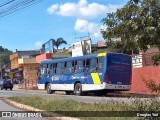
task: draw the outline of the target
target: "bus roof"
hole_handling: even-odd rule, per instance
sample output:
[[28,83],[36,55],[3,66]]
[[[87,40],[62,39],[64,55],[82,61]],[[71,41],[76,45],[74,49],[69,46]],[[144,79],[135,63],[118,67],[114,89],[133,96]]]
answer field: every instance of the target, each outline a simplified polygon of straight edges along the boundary
[[50,60],[52,59],[48,60],[44,60],[40,62],[42,63],[46,63],[55,62],[60,62],[74,60],[78,60],[83,59],[94,58],[98,55],[96,54],[89,54],[91,55],[80,56],[74,57],[64,58],[58,59],[54,59]]
[[[60,62],[67,61],[76,60],[85,59],[94,58],[98,56],[98,57],[102,56],[106,56],[106,53],[98,53],[99,54],[91,54],[83,56],[71,57],[67,58],[55,59],[45,60],[41,61],[41,65],[43,63],[49,63]],[[107,53],[108,54],[121,54],[123,53]],[[124,55],[126,55],[126,54],[122,54]],[[127,55],[127,56],[128,56],[129,55]]]

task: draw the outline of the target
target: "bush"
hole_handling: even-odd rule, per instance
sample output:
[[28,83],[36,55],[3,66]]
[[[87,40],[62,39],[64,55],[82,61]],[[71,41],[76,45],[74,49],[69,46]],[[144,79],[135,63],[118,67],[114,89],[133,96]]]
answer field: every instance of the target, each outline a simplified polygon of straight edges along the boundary
[[151,79],[147,81],[143,76],[142,79],[147,87],[147,88],[151,90],[151,92],[154,92],[159,93],[160,91],[160,83],[159,85],[155,85],[157,84]]
[[[50,99],[42,98],[37,96],[29,97],[24,97],[20,96],[22,97],[12,97],[8,98],[19,103],[25,104],[33,107],[48,111],[52,111],[52,112],[60,114],[65,116],[76,117],[77,117],[83,120],[96,120],[100,118],[103,118],[100,120],[105,120],[103,119],[110,120],[108,119],[114,120],[118,120],[121,118],[119,117],[113,117],[117,115],[123,114],[122,116],[126,115],[125,117],[121,117],[122,120],[137,119],[146,120],[146,117],[137,118],[132,113],[137,111],[139,112],[143,112],[149,111],[147,112],[154,111],[160,111],[160,102],[156,100],[149,100],[133,99],[135,100],[130,102],[132,103],[128,103],[117,101],[111,101],[99,103],[87,103],[79,102],[71,100],[62,99],[58,98],[52,98],[54,99],[48,98]],[[148,118],[148,120],[155,119],[155,117],[152,117],[152,116]],[[114,116],[112,117],[107,117],[107,115],[110,116]],[[133,117],[128,117],[131,116]]]
[[158,61],[160,61],[160,54],[155,54],[157,55],[152,56],[153,64],[154,66],[158,66],[159,65]]

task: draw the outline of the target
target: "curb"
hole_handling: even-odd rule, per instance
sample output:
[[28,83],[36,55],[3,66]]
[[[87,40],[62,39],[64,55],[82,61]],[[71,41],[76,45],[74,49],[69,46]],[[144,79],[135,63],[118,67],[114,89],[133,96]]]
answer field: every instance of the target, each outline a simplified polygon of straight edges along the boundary
[[[6,98],[1,98],[1,100],[2,100],[8,104],[20,109],[28,111],[32,111],[43,112],[41,113],[45,112],[44,114],[47,116],[51,116],[52,115],[51,119],[53,116],[54,119],[63,120],[80,120],[80,119],[72,117],[66,117],[62,115],[56,113],[50,112],[48,112],[46,113],[45,110],[38,109],[30,106],[15,102],[15,101],[10,100]],[[60,117],[57,117],[58,116]]]

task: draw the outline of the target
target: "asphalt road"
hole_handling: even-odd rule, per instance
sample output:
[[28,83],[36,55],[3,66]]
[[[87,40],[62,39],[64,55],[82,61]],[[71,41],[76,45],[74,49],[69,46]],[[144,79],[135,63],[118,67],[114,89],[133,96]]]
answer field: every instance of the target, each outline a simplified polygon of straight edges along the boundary
[[[91,96],[83,96],[69,95],[61,94],[63,95],[57,94],[46,94],[46,92],[42,91],[33,90],[27,91],[19,89],[13,89],[12,91],[8,90],[0,90],[0,98],[6,97],[19,96],[37,96],[48,99],[51,98],[56,98],[69,99],[82,102],[91,103],[99,103],[114,102],[112,101],[117,102],[122,102],[131,103],[136,100],[138,99],[136,98],[132,98],[118,97],[107,97]],[[0,99],[0,114],[2,114],[2,111],[20,111],[22,110],[13,107],[7,104]],[[46,120],[49,118],[21,118],[17,117],[15,118],[1,117],[0,120],[23,120],[21,119],[26,120]],[[149,101],[154,99],[151,98],[141,98],[137,100],[139,100],[144,101]],[[48,119],[53,119],[51,118],[50,118]],[[157,98],[156,100],[158,100]]]
[[[62,94],[64,95],[56,94],[46,94],[46,92],[37,91],[36,89],[36,91],[32,90],[33,91],[27,91],[18,89],[16,90],[11,91],[9,90],[0,90],[0,97],[5,97],[20,96],[38,96],[44,98],[57,98],[68,99],[82,102],[91,103],[98,103],[113,102],[113,101],[118,102],[122,102],[131,103],[136,100],[137,100],[137,98],[133,98],[119,97],[107,97],[91,96],[80,96],[72,95],[68,95]],[[143,101],[145,100],[149,101],[154,99],[150,98],[138,98],[138,100],[142,100]]]

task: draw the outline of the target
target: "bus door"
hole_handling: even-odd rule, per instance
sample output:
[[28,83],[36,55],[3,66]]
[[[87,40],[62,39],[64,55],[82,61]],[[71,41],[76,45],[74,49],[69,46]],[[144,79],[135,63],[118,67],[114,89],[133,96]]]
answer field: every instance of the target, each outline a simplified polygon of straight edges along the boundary
[[88,84],[93,84],[97,85],[98,84],[102,84],[102,80],[101,82],[102,78],[101,80],[102,73],[99,73],[100,68],[98,68],[98,58],[93,58],[91,59],[87,59],[86,62],[86,70],[88,73]]
[[58,91],[60,88],[61,81],[63,80],[62,69],[62,63],[58,62],[60,63],[56,63],[55,75],[52,76],[52,80],[53,80],[55,85],[53,85],[57,87],[56,88]]
[[85,60],[83,59],[79,60],[76,60],[75,63],[75,68],[74,73],[72,77],[73,81],[80,81],[82,85],[83,84],[86,84],[87,82],[88,76],[87,75],[89,74],[86,73],[85,64]]
[[71,87],[73,83],[72,78],[74,67],[74,61],[66,61],[68,62],[64,62],[63,74],[63,78],[62,82],[63,86],[62,89],[65,90],[73,90]]
[[48,70],[48,73],[49,77],[48,75],[49,79],[49,82],[52,84],[56,84],[56,76],[55,78],[56,72],[56,63],[53,63],[49,64]]
[[38,77],[39,81],[38,79],[38,84],[45,84],[47,71],[47,64],[41,64],[39,70],[38,71],[38,75],[39,79]]

